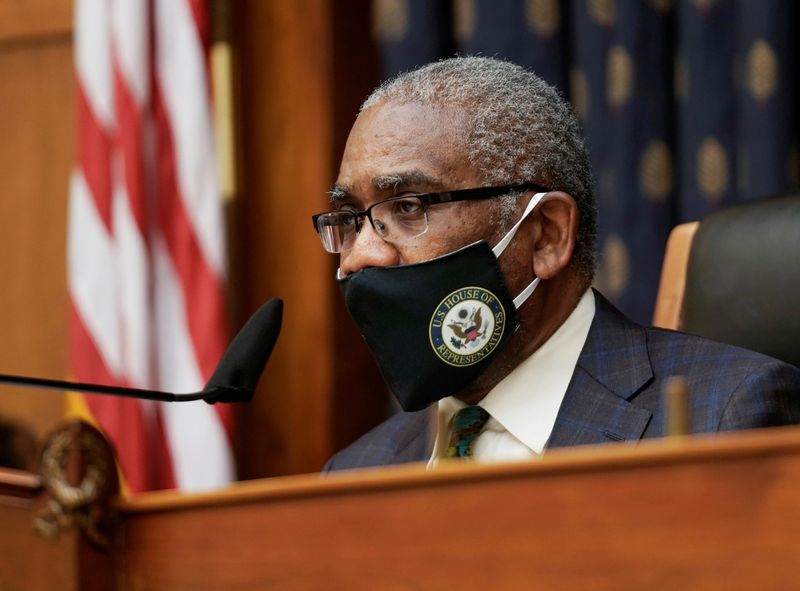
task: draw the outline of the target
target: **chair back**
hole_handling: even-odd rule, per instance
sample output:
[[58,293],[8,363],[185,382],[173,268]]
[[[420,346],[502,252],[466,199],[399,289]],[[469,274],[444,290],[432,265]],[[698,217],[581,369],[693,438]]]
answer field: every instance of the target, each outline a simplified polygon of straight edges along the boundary
[[701,222],[691,244],[679,328],[684,331],[760,352],[796,365],[800,367],[800,195],[790,195],[748,202],[714,212]]

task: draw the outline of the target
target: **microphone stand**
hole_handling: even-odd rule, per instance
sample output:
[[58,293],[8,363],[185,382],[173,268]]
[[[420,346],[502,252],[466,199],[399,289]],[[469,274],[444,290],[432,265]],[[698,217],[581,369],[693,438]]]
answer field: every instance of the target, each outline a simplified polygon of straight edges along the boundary
[[157,401],[173,402],[203,400],[208,398],[213,399],[225,389],[217,386],[197,392],[179,394],[154,390],[148,390],[109,385],[93,384],[52,379],[0,374],[0,383],[32,388],[41,388],[62,391],[78,391],[93,394],[99,394],[134,398]]

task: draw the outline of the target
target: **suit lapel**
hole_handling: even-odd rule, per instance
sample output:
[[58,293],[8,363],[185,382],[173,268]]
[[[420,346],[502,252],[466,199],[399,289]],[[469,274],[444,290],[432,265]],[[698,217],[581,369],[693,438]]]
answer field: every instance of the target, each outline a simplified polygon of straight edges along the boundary
[[407,413],[408,419],[398,433],[392,457],[389,463],[403,463],[424,461],[430,458],[431,448],[429,444],[431,430],[429,421],[432,412],[435,412],[436,404],[428,410],[412,413]]
[[548,445],[552,447],[639,440],[652,417],[651,412],[630,402],[637,393],[653,379],[644,329],[628,320],[599,294],[595,292],[596,312],[591,328],[555,423]]

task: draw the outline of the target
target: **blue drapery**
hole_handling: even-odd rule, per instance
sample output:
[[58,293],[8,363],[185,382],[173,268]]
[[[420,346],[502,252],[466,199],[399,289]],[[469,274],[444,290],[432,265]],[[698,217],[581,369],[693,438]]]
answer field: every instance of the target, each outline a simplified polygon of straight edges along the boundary
[[789,0],[374,0],[375,33],[381,45],[384,77],[457,53],[496,56],[527,66],[555,86],[572,102],[584,127],[593,168],[599,209],[598,267],[597,286],[630,316],[645,323],[651,319],[664,247],[669,230],[677,223],[701,218],[719,206],[796,189],[800,181],[798,75],[795,59],[800,28],[800,3]]

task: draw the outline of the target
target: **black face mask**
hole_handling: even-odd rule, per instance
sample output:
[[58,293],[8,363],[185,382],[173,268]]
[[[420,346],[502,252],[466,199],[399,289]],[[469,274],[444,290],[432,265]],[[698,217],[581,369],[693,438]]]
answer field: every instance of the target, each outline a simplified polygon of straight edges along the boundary
[[544,194],[540,193],[532,198],[523,216],[493,250],[486,241],[480,241],[448,254],[425,262],[402,266],[365,268],[339,280],[347,307],[371,351],[388,386],[405,411],[420,410],[442,398],[458,393],[474,381],[504,346],[519,327],[517,308],[530,296],[539,281],[536,277],[516,299],[512,298],[505,285],[497,259],[522,223]]

